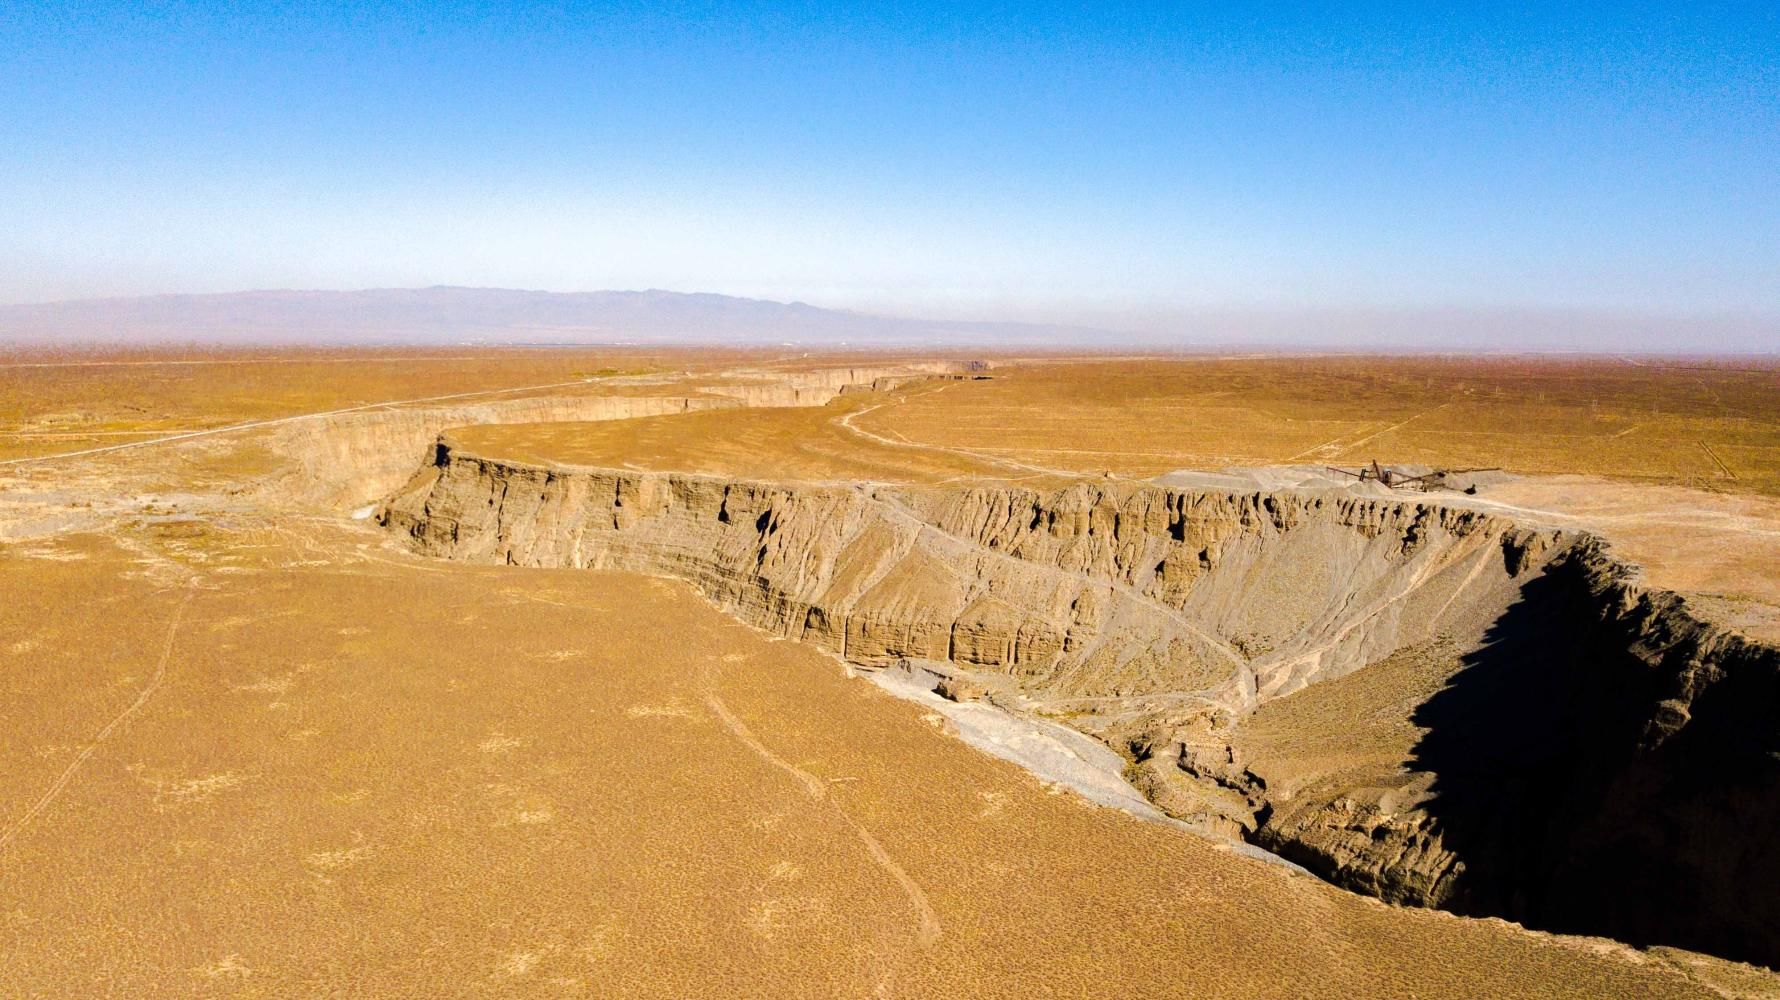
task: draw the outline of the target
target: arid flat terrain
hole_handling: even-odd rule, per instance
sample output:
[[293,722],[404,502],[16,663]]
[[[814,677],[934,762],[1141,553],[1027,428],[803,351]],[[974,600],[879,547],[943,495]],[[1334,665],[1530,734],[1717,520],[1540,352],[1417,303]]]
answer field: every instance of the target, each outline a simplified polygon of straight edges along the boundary
[[[1203,780],[1296,820],[1248,832],[1271,850],[1347,851],[1317,796],[1390,804],[1428,824],[1366,836],[1413,836],[1560,903],[1592,884],[1551,886],[1452,835],[1481,830],[1390,783],[1431,774],[1470,804],[1488,801],[1439,755],[1448,724],[1437,710],[1490,665],[1490,628],[1572,565],[1563,555],[1591,530],[1646,571],[1640,586],[1676,590],[1755,641],[1771,634],[1780,521],[1780,372],[1590,359],[1586,361],[1312,358],[1061,359],[793,358],[720,352],[477,351],[471,356],[190,356],[0,369],[0,580],[0,753],[0,992],[7,995],[1148,996],[1777,996],[1780,980],[1757,967],[1769,939],[1722,923],[1602,927],[1585,905],[1497,913],[1480,881],[1470,904],[1414,880],[1442,868],[1352,863],[1324,879],[1235,849],[1244,802],[1206,804]],[[950,698],[1067,722],[1122,754],[1135,785],[1180,823],[1144,821],[964,744],[941,713],[891,696],[855,673],[904,661],[951,675]],[[1369,460],[1506,468],[1432,526],[1379,487],[1303,494],[1299,508],[1193,498],[1148,480],[1177,470],[1354,464]],[[1768,872],[1758,854],[1774,832],[1760,775],[1704,793],[1740,832],[1706,848],[1744,867],[1699,871],[1703,885]],[[1682,738],[1651,751],[1682,781],[1722,759]],[[1700,727],[1755,725],[1702,699],[1683,710]],[[1596,814],[1577,813],[1562,844],[1591,845]],[[1763,668],[1758,659],[1710,662],[1737,683]],[[1642,803],[1639,775],[1613,786]],[[1564,637],[1591,651],[1614,635]],[[1207,777],[1210,748],[1233,769]]]
[[[1355,468],[1374,459],[1421,466],[1503,468],[1518,478],[1491,486],[1484,498],[1500,508],[1604,533],[1654,584],[1712,602],[1719,615],[1762,637],[1780,638],[1780,478],[1765,470],[1780,451],[1780,367],[1647,360],[1535,361],[1377,358],[1273,359],[1240,358],[1004,365],[992,378],[918,384],[893,392],[853,394],[820,409],[772,408],[586,424],[501,424],[455,429],[451,437],[471,452],[535,463],[703,473],[763,480],[933,482],[1052,482],[1080,474],[1142,479],[1181,469],[1325,464]],[[1736,466],[1719,466],[1713,456],[1741,455]]]
[[1780,490],[1775,454],[1780,444],[1780,372],[1770,363],[1603,359],[1331,358],[1200,358],[1022,366],[985,385],[926,394],[857,421],[866,430],[895,431],[911,441],[955,447],[1082,471],[1153,475],[1173,469],[1306,463],[1357,464],[1372,460],[1463,467],[1500,466],[1522,474],[1570,473],[1773,495]]

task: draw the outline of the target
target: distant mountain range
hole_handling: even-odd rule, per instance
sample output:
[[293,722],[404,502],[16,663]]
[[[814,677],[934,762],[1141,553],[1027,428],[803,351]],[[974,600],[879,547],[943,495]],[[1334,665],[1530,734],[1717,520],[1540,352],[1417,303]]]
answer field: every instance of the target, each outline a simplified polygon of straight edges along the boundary
[[1121,335],[1090,328],[1002,322],[951,322],[877,316],[789,303],[716,295],[649,290],[572,293],[454,287],[349,291],[273,291],[99,299],[0,307],[0,345],[95,343],[139,344],[158,343],[239,344],[272,343],[361,344],[431,344],[477,342],[505,344],[660,344],[860,346],[991,346],[1090,347],[1121,339]]
[[350,291],[268,291],[98,299],[0,307],[0,348],[37,346],[315,344],[319,345],[600,344],[910,348],[1179,349],[1665,353],[1704,355],[1780,354],[1780,313],[1673,314],[1558,308],[1208,308],[1132,320],[1135,331],[1057,324],[911,319],[716,294],[651,290],[572,293],[455,287]]

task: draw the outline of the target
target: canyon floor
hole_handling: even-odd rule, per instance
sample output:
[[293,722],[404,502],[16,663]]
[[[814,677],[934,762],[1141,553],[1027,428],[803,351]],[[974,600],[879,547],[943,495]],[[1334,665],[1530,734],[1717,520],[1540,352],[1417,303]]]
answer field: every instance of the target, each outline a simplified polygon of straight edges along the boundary
[[[13,357],[0,373],[0,844],[0,993],[10,996],[569,995],[594,996],[1775,996],[1759,929],[1628,924],[1625,935],[1549,933],[1595,917],[1586,907],[1527,911],[1535,929],[1446,900],[1385,863],[1343,862],[1349,888],[1262,857],[1246,842],[1294,817],[1265,845],[1347,858],[1348,844],[1311,814],[1338,800],[1425,817],[1406,832],[1375,818],[1365,837],[1438,835],[1466,822],[1438,801],[1470,793],[1429,747],[1463,755],[1478,734],[1425,708],[1494,665],[1487,631],[1589,534],[1635,571],[1612,596],[1655,594],[1661,634],[1676,628],[1670,590],[1711,634],[1689,646],[1691,691],[1764,668],[1780,623],[1780,369],[1637,359],[1100,358],[784,357],[711,351],[471,351]],[[1068,725],[1102,743],[1169,823],[1105,805],[961,740],[951,709],[891,695],[858,674],[877,668],[933,671],[956,705]],[[1746,783],[1714,786],[1708,812],[1676,814],[1700,852],[1742,860],[1698,877],[1714,886],[1772,870],[1773,817],[1743,800],[1771,777],[1758,760]],[[1403,496],[1316,480],[1316,469],[1371,460],[1502,469],[1473,494]],[[1768,738],[1773,705],[1743,696],[1741,715],[1702,695],[1677,710],[1702,726],[1768,726],[1698,750],[1686,723],[1655,753],[1682,778]],[[1231,475],[1228,531],[1271,516],[1272,556],[1230,533],[1200,540],[1181,500],[1217,506],[1207,473]],[[1156,536],[1094,561],[1077,542],[1128,539],[1133,512],[1147,503]],[[1000,534],[976,514],[1012,497],[1050,520]],[[1347,586],[1368,614],[1342,616],[1295,594]],[[1284,568],[1300,553],[1353,575],[1331,584]],[[846,621],[808,615],[816,588],[846,595]],[[1205,564],[1172,562],[1153,579],[1150,556],[1177,542]],[[1496,863],[1466,840],[1443,847],[1481,873]],[[938,608],[949,629],[929,656],[922,628]],[[1112,653],[1147,628],[1162,652]],[[1247,607],[1266,598],[1293,614],[1264,620]],[[1240,570],[1241,593],[1204,589]],[[1090,623],[1077,594],[1104,594]],[[1725,820],[1721,843],[1698,816]]]

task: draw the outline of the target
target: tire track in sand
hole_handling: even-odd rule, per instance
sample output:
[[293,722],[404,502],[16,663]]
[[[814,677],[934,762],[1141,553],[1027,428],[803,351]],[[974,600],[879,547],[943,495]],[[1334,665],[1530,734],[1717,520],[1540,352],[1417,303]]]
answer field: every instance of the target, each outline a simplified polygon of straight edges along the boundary
[[827,802],[856,835],[878,866],[891,876],[908,898],[917,918],[916,943],[922,950],[931,947],[938,939],[942,930],[937,914],[924,892],[863,825],[846,812],[830,795],[826,783],[773,753],[752,732],[714,693],[706,693],[704,701],[725,728],[759,757],[796,780],[811,800]]
[[0,836],[0,855],[4,854],[16,837],[61,794],[87,760],[103,745],[110,735],[141,709],[164,681],[177,635],[185,613],[195,594],[190,591],[176,608],[153,676],[134,701],[113,718],[101,729],[30,809]]
[[169,433],[149,440],[70,451],[0,460],[0,466],[26,465],[147,447],[253,429],[277,426],[296,422],[381,408],[391,408],[409,405],[589,384],[600,380],[596,378],[581,378],[567,381],[525,386],[472,391],[401,400],[388,400],[327,410],[243,422],[217,427]]

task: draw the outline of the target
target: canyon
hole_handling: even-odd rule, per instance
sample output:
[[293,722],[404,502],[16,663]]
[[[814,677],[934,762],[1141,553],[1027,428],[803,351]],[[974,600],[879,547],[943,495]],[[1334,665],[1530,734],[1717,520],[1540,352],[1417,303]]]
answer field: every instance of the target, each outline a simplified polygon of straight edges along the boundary
[[[1130,780],[1166,813],[1214,835],[1251,841],[1344,886],[1388,900],[1633,941],[1705,948],[1764,963],[1780,962],[1776,900],[1749,887],[1780,881],[1780,857],[1768,846],[1780,790],[1775,721],[1780,704],[1780,651],[1695,619],[1676,595],[1639,586],[1599,539],[1435,501],[1333,494],[1240,494],[1086,482],[1044,490],[1016,487],[802,487],[684,475],[534,466],[464,453],[447,440],[378,517],[423,554],[462,561],[639,572],[687,581],[720,608],[771,634],[811,644],[865,668],[917,664],[938,673],[943,692],[1062,719],[1126,755]],[[1377,722],[1357,713],[1303,711],[1287,748],[1266,727],[1356,674],[1395,667],[1426,697],[1353,707],[1403,714],[1404,731],[1356,763],[1331,752]]]
[[[0,481],[0,734],[0,982],[13,996],[66,995],[96,983],[140,997],[346,991],[533,995],[545,989],[628,995],[1429,995],[1775,996],[1773,919],[1776,662],[1766,590],[1776,520],[1759,493],[1504,473],[1472,495],[1342,484],[1315,464],[1427,411],[1401,389],[1499,369],[1392,360],[1370,420],[1329,401],[1316,379],[1351,385],[1339,361],[843,358],[544,351],[457,355],[156,359],[0,370],[23,405]],[[1611,516],[1550,503],[1557,488],[1613,505]],[[1205,434],[1246,461],[1218,464],[1192,453]]]

